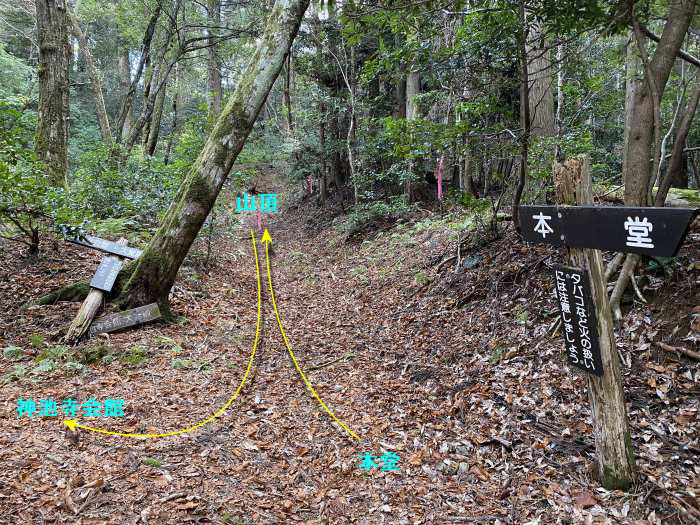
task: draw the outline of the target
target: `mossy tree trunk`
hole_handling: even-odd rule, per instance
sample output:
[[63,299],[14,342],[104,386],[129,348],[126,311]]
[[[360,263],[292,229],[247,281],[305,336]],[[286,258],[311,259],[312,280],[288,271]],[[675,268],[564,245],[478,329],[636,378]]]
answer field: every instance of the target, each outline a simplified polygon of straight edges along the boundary
[[168,296],[182,262],[206,219],[238,155],[242,149],[268,94],[279,74],[310,0],[277,0],[269,16],[264,33],[235,91],[218,117],[203,149],[183,183],[156,233],[137,262],[136,268],[123,291],[120,299],[123,303],[134,306],[157,302],[167,309]]
[[37,155],[46,165],[48,182],[56,187],[66,183],[69,122],[69,55],[67,11],[65,0],[36,0],[37,31],[39,51],[38,76],[39,80],[39,97],[36,145]]

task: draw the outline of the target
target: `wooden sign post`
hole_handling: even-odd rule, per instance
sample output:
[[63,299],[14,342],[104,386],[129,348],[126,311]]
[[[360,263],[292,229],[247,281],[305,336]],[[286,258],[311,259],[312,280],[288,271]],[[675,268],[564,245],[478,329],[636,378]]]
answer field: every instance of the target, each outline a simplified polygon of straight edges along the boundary
[[103,317],[93,323],[94,318],[102,304],[105,294],[112,290],[123,264],[123,258],[136,259],[142,254],[141,250],[127,246],[128,241],[121,237],[116,243],[108,240],[92,236],[85,236],[79,239],[70,239],[68,241],[114,255],[106,255],[102,260],[90,283],[91,289],[76,316],[69,327],[64,342],[75,342],[89,330],[89,336],[114,331],[160,318],[160,313],[157,303]]
[[555,267],[555,279],[568,360],[571,365],[588,373],[589,391],[596,448],[598,477],[606,489],[628,488],[635,480],[635,464],[628,424],[618,357],[614,338],[612,317],[605,284],[601,249],[657,256],[675,256],[698,209],[694,208],[673,209],[593,206],[592,184],[589,158],[584,156],[555,165],[557,206],[519,206],[520,232],[526,241],[567,247],[571,267]]
[[[101,277],[105,272],[102,265],[110,265],[117,264],[121,269],[121,261],[118,257],[106,256],[103,259],[97,272],[91,282],[91,289],[81,306],[80,310],[71,323],[65,336],[63,341],[70,342],[75,342],[86,333],[99,309],[102,304],[106,291],[110,291],[114,281],[105,292],[106,283],[105,279]],[[124,238],[120,238],[114,245],[119,247],[120,250],[127,245],[128,241]],[[99,285],[94,287],[93,283]],[[106,279],[111,279],[108,275]]]
[[[570,261],[575,268],[585,270],[580,279],[587,278],[594,311],[593,323],[598,341],[601,375],[588,375],[589,392],[597,459],[597,474],[602,485],[608,489],[626,489],[635,481],[635,462],[627,416],[618,356],[613,331],[613,322],[604,280],[603,260],[600,251],[595,249],[568,248]],[[562,205],[590,206],[593,200],[589,157],[571,159],[555,166],[557,202]]]

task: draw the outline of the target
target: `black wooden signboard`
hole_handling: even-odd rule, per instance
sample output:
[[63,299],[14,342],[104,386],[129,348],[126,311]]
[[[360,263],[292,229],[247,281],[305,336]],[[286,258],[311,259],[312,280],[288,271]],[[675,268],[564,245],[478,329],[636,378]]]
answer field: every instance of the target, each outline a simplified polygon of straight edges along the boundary
[[111,256],[105,256],[102,259],[90,283],[90,287],[109,292],[110,292],[122,267],[122,263],[119,258]]
[[111,241],[97,237],[88,235],[81,239],[76,238],[67,240],[77,244],[120,256],[131,259],[137,259],[142,253],[142,251],[136,248],[121,245]]
[[603,372],[600,352],[595,309],[591,297],[589,276],[587,270],[560,266],[554,266],[557,297],[559,302],[563,333],[568,360],[570,364],[593,375],[602,376]]
[[536,243],[544,243],[559,246],[565,246],[564,235],[561,215],[558,211],[556,206],[519,206],[519,215],[521,232],[526,241]]
[[522,234],[526,241],[573,247],[625,252],[657,256],[676,256],[691,222],[698,210],[691,208],[652,208],[581,206],[521,206],[519,213]]
[[153,303],[148,305],[125,311],[105,316],[94,321],[91,326],[88,333],[90,337],[100,333],[107,333],[115,331],[154,320],[159,319],[161,315],[157,303]]

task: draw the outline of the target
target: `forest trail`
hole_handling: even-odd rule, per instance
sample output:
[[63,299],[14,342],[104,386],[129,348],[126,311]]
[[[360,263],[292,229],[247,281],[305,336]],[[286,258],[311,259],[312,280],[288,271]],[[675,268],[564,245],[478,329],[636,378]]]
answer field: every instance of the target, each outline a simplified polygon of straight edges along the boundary
[[[510,234],[463,255],[478,267],[436,279],[430,262],[447,250],[451,232],[436,214],[426,222],[396,225],[365,239],[347,239],[312,202],[298,203],[278,177],[268,171],[256,184],[260,193],[281,193],[279,212],[264,214],[263,226],[272,236],[270,264],[276,302],[287,339],[308,381],[335,416],[362,439],[358,442],[327,414],[305,385],[288,356],[270,300],[261,230],[257,232],[262,304],[261,336],[251,371],[238,397],[221,416],[197,430],[160,439],[132,439],[81,431],[78,443],[69,439],[60,418],[16,416],[17,398],[125,399],[124,418],[80,418],[80,424],[118,432],[155,433],[187,428],[210,417],[232,397],[248,365],[255,335],[257,296],[255,261],[249,229],[257,227],[252,212],[232,232],[212,243],[213,264],[207,273],[192,263],[182,270],[173,293],[173,308],[183,319],[175,325],[154,324],[91,340],[73,349],[47,342],[32,351],[31,334],[65,326],[79,306],[65,303],[23,311],[4,319],[7,341],[25,341],[30,355],[16,361],[27,370],[1,386],[6,432],[1,435],[0,460],[10,468],[0,470],[0,523],[54,521],[62,523],[169,523],[202,522],[227,523],[555,523],[566,515],[575,523],[654,523],[659,516],[682,520],[678,500],[699,489],[693,452],[679,445],[692,440],[694,395],[690,365],[661,354],[647,366],[632,357],[633,374],[625,367],[633,437],[644,478],[637,491],[627,494],[598,489],[589,472],[594,449],[584,381],[563,363],[560,339],[548,335],[555,312],[548,267],[557,255],[551,248],[524,246]],[[60,256],[22,270],[17,259],[2,259],[3,311],[13,311],[50,273],[56,286],[90,274],[100,257],[69,245]],[[358,468],[367,452],[379,466],[387,452],[398,454],[397,472]],[[45,371],[31,362],[49,351],[54,368]],[[629,315],[640,334],[652,329],[637,315]]]

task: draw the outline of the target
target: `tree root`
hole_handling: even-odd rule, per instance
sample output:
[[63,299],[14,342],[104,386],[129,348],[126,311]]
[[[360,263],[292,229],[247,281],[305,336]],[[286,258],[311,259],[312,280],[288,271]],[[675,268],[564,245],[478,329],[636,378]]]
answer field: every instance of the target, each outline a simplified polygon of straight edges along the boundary
[[640,259],[640,256],[636,254],[628,254],[624,262],[618,278],[610,297],[610,307],[615,321],[620,321],[622,317],[621,309],[620,305],[622,296],[627,286],[635,268]]
[[646,304],[648,302],[647,301],[642,294],[638,286],[635,275],[633,270],[630,275],[630,279],[632,283],[635,293],[639,300]]
[[[23,308],[38,305],[50,305],[55,304],[60,301],[76,302],[85,300],[91,289],[89,281],[79,281],[48,293],[30,301],[23,306]],[[135,261],[129,261],[120,272],[116,280],[112,291],[108,295],[108,300],[113,301],[118,299],[124,289],[127,282],[134,270],[135,266]]]
[[683,347],[676,347],[666,344],[662,342],[655,342],[656,346],[666,351],[671,352],[677,352],[695,360],[700,361],[700,353],[687,349]]
[[53,291],[36,299],[30,301],[23,306],[23,308],[38,305],[51,305],[61,301],[68,301],[72,302],[81,301],[85,299],[90,291],[90,287],[88,281],[81,281],[76,283],[75,283]]
[[605,271],[604,278],[605,283],[607,283],[615,272],[616,272],[623,260],[626,255],[622,252],[618,252],[615,256],[610,262],[607,266]]

